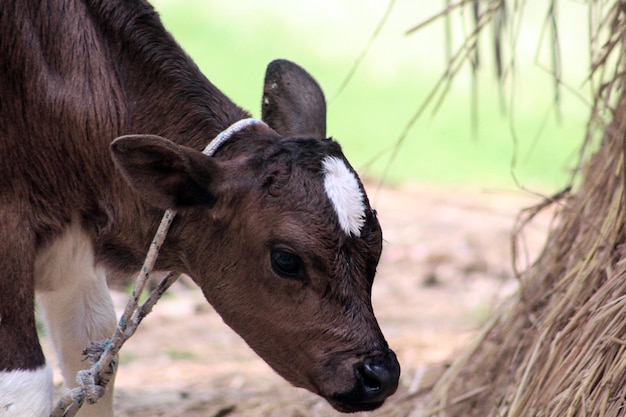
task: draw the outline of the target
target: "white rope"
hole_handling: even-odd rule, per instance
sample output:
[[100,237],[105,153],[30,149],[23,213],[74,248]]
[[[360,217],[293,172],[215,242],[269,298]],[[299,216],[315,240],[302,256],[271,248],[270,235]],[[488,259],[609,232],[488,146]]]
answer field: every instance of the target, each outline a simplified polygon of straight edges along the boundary
[[252,118],[246,118],[248,119],[243,119],[236,122],[220,133],[207,145],[203,151],[204,154],[208,156],[213,156],[219,147],[234,134],[244,129],[249,126],[256,124],[260,124],[265,125],[265,123],[256,119]]
[[[60,399],[50,417],[74,417],[85,401],[90,404],[96,403],[105,393],[107,384],[114,375],[118,364],[117,357],[122,345],[134,334],[143,318],[150,312],[160,297],[179,277],[180,273],[170,272],[142,305],[139,305],[139,299],[149,278],[160,251],[176,213],[173,209],[166,210],[148,251],[143,265],[137,277],[136,283],[128,302],[111,339],[103,343],[95,343],[83,352],[93,364],[89,369],[79,371],[77,375],[78,387],[70,390]],[[219,147],[234,134],[252,125],[263,122],[251,118],[241,120],[233,124],[216,136],[202,152],[208,156],[213,156]]]

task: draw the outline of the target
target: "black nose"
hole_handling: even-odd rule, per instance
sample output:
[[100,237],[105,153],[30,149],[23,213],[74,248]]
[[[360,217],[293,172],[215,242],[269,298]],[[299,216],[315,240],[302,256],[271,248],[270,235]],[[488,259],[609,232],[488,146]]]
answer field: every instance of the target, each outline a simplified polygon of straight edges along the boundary
[[347,392],[339,393],[335,393],[332,398],[331,404],[338,410],[344,412],[371,411],[381,406],[387,397],[391,396],[397,390],[400,373],[400,366],[395,355],[392,351],[388,351],[383,354],[377,354],[357,363],[353,366],[353,370],[356,384],[353,389]]
[[397,385],[398,376],[394,374],[393,370],[382,364],[375,364],[365,363],[361,366],[356,368],[357,377],[357,381],[361,384],[364,395],[364,400],[371,402],[382,401],[395,392]]
[[367,360],[355,366],[355,376],[358,384],[360,384],[363,395],[363,403],[381,403],[397,390],[400,371],[400,367],[394,354],[391,352],[381,359],[377,360]]

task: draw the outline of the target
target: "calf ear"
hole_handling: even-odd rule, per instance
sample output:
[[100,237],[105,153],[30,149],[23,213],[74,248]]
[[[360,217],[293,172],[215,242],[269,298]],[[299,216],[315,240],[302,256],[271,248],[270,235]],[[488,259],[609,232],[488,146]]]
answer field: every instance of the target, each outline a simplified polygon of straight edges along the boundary
[[177,209],[197,205],[213,206],[216,200],[215,196],[211,191],[212,186],[220,181],[221,171],[216,161],[198,151],[178,145],[162,137],[151,135],[130,135],[119,137],[111,143],[111,150],[114,162],[116,166],[130,185],[141,197],[145,202],[162,209]]
[[326,138],[326,105],[324,95],[318,84],[304,69],[292,62],[285,60],[275,60],[269,64],[266,71],[262,104],[262,119],[279,134],[288,137],[305,137]]

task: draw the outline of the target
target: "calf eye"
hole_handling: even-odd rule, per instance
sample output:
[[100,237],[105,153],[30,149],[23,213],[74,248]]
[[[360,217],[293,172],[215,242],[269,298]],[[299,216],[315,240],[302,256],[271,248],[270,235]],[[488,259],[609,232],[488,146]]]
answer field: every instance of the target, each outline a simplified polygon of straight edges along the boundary
[[300,257],[284,249],[276,249],[271,251],[271,265],[274,272],[283,278],[294,279],[304,279],[303,263]]

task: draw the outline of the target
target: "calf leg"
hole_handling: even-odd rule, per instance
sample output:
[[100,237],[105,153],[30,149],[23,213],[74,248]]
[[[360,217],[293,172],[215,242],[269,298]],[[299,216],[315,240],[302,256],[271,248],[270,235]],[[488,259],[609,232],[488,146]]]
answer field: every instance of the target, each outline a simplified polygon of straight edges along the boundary
[[4,417],[49,417],[51,412],[52,398],[52,373],[50,368],[45,363],[38,368],[30,370],[5,370],[0,372],[0,415]]
[[13,209],[5,210],[0,209],[0,230],[4,233],[0,243],[0,417],[46,417],[50,415],[52,400],[52,377],[39,343],[35,324],[33,267],[34,245],[27,235],[25,222],[20,221],[18,211]]
[[[64,235],[38,255],[35,268],[38,288],[38,300],[43,310],[48,330],[54,345],[66,385],[70,388],[77,387],[76,377],[77,371],[91,367],[89,363],[84,360],[83,351],[93,343],[102,341],[111,337],[116,325],[115,311],[106,283],[104,270],[96,266],[91,242],[86,234],[76,225],[72,225]],[[104,395],[95,405],[85,404],[77,415],[83,417],[91,416],[106,417],[113,417],[113,378]]]

